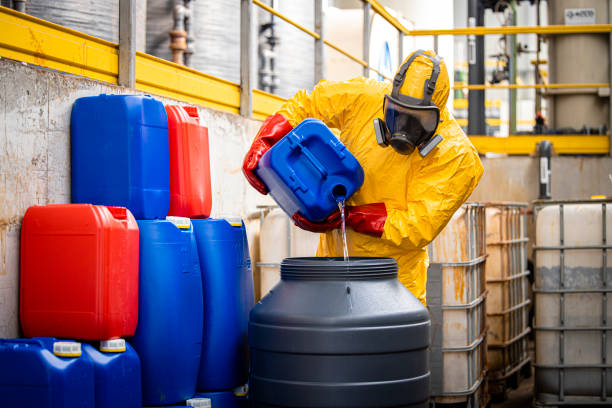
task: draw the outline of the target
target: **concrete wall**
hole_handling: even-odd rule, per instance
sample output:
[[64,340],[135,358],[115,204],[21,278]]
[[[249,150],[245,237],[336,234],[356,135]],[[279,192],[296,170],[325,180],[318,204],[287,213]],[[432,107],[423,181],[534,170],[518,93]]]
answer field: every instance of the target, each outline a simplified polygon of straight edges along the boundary
[[[70,114],[73,102],[80,97],[108,93],[135,93],[135,91],[73,76],[33,67],[0,58],[0,337],[17,336],[19,331],[18,318],[19,239],[21,220],[28,206],[70,202],[70,149],[69,136]],[[258,204],[270,204],[269,197],[264,197],[248,186],[241,172],[241,163],[247,148],[259,127],[259,122],[206,108],[199,108],[200,116],[209,128],[213,193],[213,216],[238,215],[245,217],[254,212]],[[258,222],[248,228],[252,243],[258,231]],[[165,103],[177,103],[167,98],[159,98]]]
[[[485,169],[483,178],[471,196],[469,201],[513,201],[528,202],[538,198],[539,190],[539,162],[536,157],[518,156],[509,157],[481,158]],[[551,191],[553,200],[570,200],[587,199],[592,195],[603,194],[612,195],[612,182],[609,177],[612,172],[612,157],[601,157],[553,156],[551,160]]]

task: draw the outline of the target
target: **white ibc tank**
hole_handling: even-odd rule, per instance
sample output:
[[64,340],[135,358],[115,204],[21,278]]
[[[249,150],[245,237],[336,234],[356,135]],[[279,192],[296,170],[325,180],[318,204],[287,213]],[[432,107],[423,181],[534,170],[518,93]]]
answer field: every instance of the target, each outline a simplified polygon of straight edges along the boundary
[[280,264],[283,259],[289,257],[307,257],[316,255],[316,251],[319,241],[319,234],[305,231],[295,226],[286,214],[280,209],[276,208],[268,213],[263,219],[260,232],[260,261],[257,265],[260,269],[260,289],[261,297],[264,297],[280,280]]
[[603,403],[612,404],[612,365],[609,360],[612,355],[612,337],[609,333],[612,314],[612,302],[608,299],[612,284],[612,202],[589,201],[585,202],[553,202],[536,204],[536,237],[535,302],[536,364],[535,378],[536,398],[538,403],[549,405],[572,402],[578,404]]

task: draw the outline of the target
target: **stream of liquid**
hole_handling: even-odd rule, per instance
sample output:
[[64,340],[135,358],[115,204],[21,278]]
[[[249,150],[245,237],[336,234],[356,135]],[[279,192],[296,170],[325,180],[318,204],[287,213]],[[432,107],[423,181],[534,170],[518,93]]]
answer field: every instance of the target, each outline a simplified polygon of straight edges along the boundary
[[338,204],[341,216],[341,233],[343,244],[343,250],[344,260],[345,262],[349,260],[349,259],[346,230],[345,209],[345,202],[346,201],[342,200],[338,202]]

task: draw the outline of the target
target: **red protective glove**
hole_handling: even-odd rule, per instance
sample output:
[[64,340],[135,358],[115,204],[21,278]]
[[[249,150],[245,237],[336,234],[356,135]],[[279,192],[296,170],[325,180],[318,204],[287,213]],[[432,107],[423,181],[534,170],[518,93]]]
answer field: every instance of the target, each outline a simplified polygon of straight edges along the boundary
[[287,119],[280,114],[277,113],[267,117],[263,123],[243,161],[243,173],[251,185],[262,194],[267,194],[268,190],[264,184],[257,176],[254,171],[257,167],[259,161],[264,154],[277,142],[293,129]]
[[323,221],[319,222],[313,222],[308,220],[298,213],[295,213],[292,218],[295,222],[295,225],[304,230],[317,233],[322,233],[330,231],[339,228],[341,224],[341,216],[339,211],[335,211]]
[[384,203],[374,203],[360,206],[347,206],[346,211],[346,224],[355,231],[361,233],[366,234],[380,238],[383,234],[384,227],[387,216],[387,211]]

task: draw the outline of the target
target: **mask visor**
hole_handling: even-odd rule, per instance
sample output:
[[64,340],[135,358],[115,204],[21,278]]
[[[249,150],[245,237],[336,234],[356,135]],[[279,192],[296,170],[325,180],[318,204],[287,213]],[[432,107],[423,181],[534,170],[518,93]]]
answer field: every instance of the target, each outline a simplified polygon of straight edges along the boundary
[[384,112],[385,122],[391,135],[402,134],[409,138],[415,145],[419,145],[428,140],[433,136],[438,125],[439,119],[439,109],[434,105],[427,106],[417,105],[409,105],[399,102],[389,95],[385,96]]

